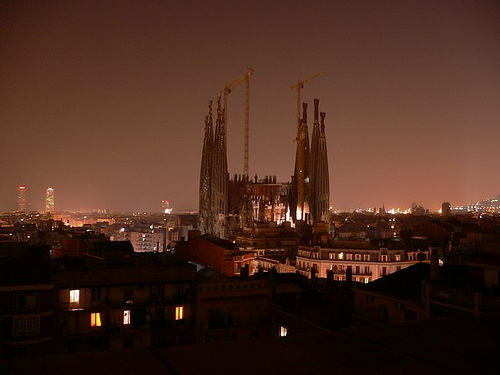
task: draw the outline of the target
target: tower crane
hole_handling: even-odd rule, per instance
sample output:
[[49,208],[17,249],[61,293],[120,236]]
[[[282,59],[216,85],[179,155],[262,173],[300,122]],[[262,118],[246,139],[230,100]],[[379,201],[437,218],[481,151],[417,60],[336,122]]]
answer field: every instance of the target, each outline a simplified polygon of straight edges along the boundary
[[320,76],[324,75],[324,72],[320,72],[304,80],[300,80],[300,78],[299,78],[297,83],[291,86],[290,85],[290,90],[297,89],[297,118],[298,130],[297,137],[299,137],[300,125],[300,115],[301,95],[301,91],[304,87],[304,83],[305,83]]
[[246,70],[245,74],[240,77],[233,82],[227,85],[223,88],[222,92],[224,103],[224,119],[227,127],[228,97],[229,93],[243,82],[245,82],[245,121],[244,144],[244,160],[243,175],[248,177],[249,171],[249,98],[250,82],[249,77],[254,73],[254,69],[251,67]]

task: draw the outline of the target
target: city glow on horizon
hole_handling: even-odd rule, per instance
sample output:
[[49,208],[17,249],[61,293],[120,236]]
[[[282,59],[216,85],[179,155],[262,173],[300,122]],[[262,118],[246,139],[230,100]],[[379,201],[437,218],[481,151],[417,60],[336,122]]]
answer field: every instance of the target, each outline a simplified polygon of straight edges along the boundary
[[[0,103],[4,105],[1,158],[4,165],[0,187],[0,211],[42,211],[45,207],[44,193],[47,185],[56,186],[58,211],[93,211],[93,207],[106,207],[116,212],[161,212],[160,202],[167,197],[178,213],[198,209],[200,155],[207,102],[249,65],[255,68],[250,96],[250,175],[277,175],[279,180],[287,183],[293,173],[297,131],[296,94],[289,86],[320,71],[326,74],[307,83],[299,101],[309,103],[308,126],[312,125],[312,100],[318,97],[327,119],[326,126],[332,212],[356,211],[370,202],[383,202],[396,213],[405,213],[412,200],[435,213],[444,200],[469,212],[473,201],[497,195],[500,178],[490,161],[500,160],[499,129],[500,71],[498,12],[496,3],[487,1],[484,6],[472,6],[467,2],[399,2],[383,1],[371,2],[321,2],[315,5],[296,1],[289,7],[272,4],[227,6],[218,2],[133,2],[116,14],[104,1],[89,7],[73,1],[62,7],[40,7],[37,2],[15,2],[16,6],[0,5],[6,26],[0,36],[4,84],[0,90]],[[227,139],[229,174],[242,172],[245,101],[241,91],[230,98]],[[22,210],[16,202],[17,187],[23,183],[29,199]],[[213,48],[213,42],[222,35],[230,56]],[[72,32],[60,33],[72,24]]]

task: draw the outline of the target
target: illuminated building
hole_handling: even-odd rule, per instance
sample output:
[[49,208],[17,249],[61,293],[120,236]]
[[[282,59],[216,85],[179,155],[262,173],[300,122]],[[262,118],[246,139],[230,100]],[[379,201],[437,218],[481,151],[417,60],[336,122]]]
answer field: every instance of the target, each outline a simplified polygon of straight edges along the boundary
[[350,276],[352,276],[352,281],[357,281],[367,283],[396,272],[412,265],[429,259],[429,250],[408,252],[404,250],[394,250],[385,248],[373,249],[341,249],[299,246],[298,253],[296,259],[296,266],[299,273],[310,277],[314,274],[318,278],[326,278],[329,271],[333,272],[334,280],[344,281]]
[[311,143],[309,143],[307,120],[307,103],[303,103],[303,117],[299,125],[296,142],[297,142],[294,177],[292,181],[293,191],[291,195],[292,199],[290,203],[292,218],[299,221],[304,221],[309,224],[328,221],[329,209],[329,180],[328,161],[326,139],[324,119],[325,119],[325,113],[321,111],[321,124],[319,118],[319,99],[314,99],[314,116],[313,129]]
[[27,203],[26,194],[26,187],[24,186],[19,186],[18,189],[18,197],[17,201],[18,205],[18,212],[25,212],[26,210]]
[[205,119],[205,130],[201,164],[199,194],[200,229],[202,233],[212,234],[218,237],[230,237],[232,229],[249,227],[257,223],[275,223],[279,225],[287,221],[300,221],[307,224],[311,224],[329,220],[329,177],[324,119],[326,114],[321,113],[321,123],[319,116],[319,100],[315,98],[314,124],[311,144],[309,140],[309,134],[307,124],[307,104],[303,103],[303,117],[300,123],[297,135],[297,147],[294,172],[292,182],[280,183],[276,181],[276,176],[269,175],[259,181],[256,174],[254,180],[245,175],[235,175],[233,180],[228,179],[224,112],[218,100],[217,126],[213,131],[211,101],[209,107],[209,113]]
[[496,213],[500,213],[500,195],[496,196],[498,197],[488,199],[484,199],[476,203],[463,206],[454,207],[453,210],[460,213],[470,212],[483,213],[489,213],[491,214]]
[[280,183],[276,181],[276,176],[267,176],[263,179],[259,179],[256,174],[254,180],[247,179],[243,176],[239,176],[235,175],[229,182],[229,194],[228,210],[230,219],[235,219],[235,223],[230,222],[231,229],[250,227],[255,223],[275,223],[279,225],[289,220],[289,199],[291,188],[290,183]]
[[45,213],[49,214],[54,212],[55,203],[54,198],[54,189],[49,187],[46,191],[45,208]]
[[310,149],[307,122],[307,103],[303,103],[303,117],[299,124],[297,132],[296,143],[297,144],[296,151],[294,174],[292,183],[293,187],[293,195],[294,199],[291,206],[293,220],[309,222],[310,220],[309,213],[310,215]]
[[152,224],[151,226],[136,226],[130,229],[127,234],[128,238],[132,244],[135,252],[156,252],[163,251],[166,246],[166,234],[165,229],[161,228],[154,228]]

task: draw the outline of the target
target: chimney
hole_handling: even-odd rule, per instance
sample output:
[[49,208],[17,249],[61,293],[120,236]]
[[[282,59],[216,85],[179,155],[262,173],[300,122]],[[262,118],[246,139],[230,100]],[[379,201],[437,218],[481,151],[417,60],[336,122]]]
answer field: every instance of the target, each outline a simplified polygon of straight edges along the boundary
[[352,266],[347,266],[346,273],[346,281],[347,283],[351,283],[352,281]]
[[249,265],[248,263],[243,267],[241,268],[240,275],[243,279],[248,279],[249,275]]
[[439,251],[440,249],[436,247],[430,247],[429,251],[430,251],[431,260],[430,269],[430,280],[433,281],[438,281],[439,279]]
[[334,274],[333,270],[328,270],[327,273],[327,283],[328,285],[332,285],[334,280]]

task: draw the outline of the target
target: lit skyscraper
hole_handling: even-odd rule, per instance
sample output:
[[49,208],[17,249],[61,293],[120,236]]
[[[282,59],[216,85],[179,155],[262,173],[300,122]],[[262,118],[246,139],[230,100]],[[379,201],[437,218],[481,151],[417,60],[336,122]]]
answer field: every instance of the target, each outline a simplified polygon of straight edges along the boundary
[[26,195],[26,187],[24,186],[19,186],[18,189],[18,201],[17,199],[18,207],[18,212],[25,212],[26,208],[26,202],[27,204]]
[[54,211],[54,204],[55,206],[54,197],[54,189],[49,187],[46,191],[45,209],[45,213],[53,213]]

